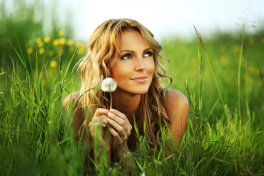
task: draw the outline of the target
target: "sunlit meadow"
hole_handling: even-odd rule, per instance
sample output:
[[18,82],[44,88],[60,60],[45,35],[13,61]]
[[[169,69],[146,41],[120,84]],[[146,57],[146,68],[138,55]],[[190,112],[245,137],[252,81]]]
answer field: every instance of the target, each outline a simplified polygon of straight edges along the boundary
[[[179,149],[170,145],[171,155],[165,155],[163,144],[165,138],[161,141],[159,149],[149,149],[144,136],[138,136],[140,144],[138,151],[132,154],[132,159],[136,162],[136,167],[130,175],[264,175],[264,156],[263,152],[264,140],[264,124],[262,120],[264,113],[264,105],[263,101],[264,93],[264,28],[260,27],[253,33],[247,33],[247,26],[233,33],[216,33],[210,37],[205,37],[194,29],[196,37],[190,40],[176,37],[160,41],[163,47],[162,56],[169,59],[162,62],[173,81],[170,87],[181,91],[189,98],[190,110],[187,132]],[[2,39],[0,43],[0,141],[0,175],[129,175],[128,171],[122,168],[120,162],[108,168],[104,161],[106,156],[102,155],[96,160],[89,160],[88,162],[94,162],[94,167],[87,166],[87,145],[75,144],[69,121],[70,114],[65,113],[61,105],[64,98],[70,93],[80,89],[80,78],[77,71],[78,62],[85,54],[87,50],[87,41],[78,41],[74,39],[74,33],[70,25],[59,25],[55,17],[51,17],[52,27],[49,32],[44,31],[44,22],[35,19],[36,10],[39,4],[28,6],[21,4],[17,11],[7,15],[2,5],[0,22],[6,27],[1,27],[0,32]],[[169,80],[164,80],[166,86]],[[4,1],[0,4],[4,5]]]

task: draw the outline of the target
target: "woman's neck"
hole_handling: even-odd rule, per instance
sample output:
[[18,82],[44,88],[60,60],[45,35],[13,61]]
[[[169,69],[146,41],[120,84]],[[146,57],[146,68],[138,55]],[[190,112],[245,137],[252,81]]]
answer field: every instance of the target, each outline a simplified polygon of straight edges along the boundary
[[123,91],[119,89],[116,90],[116,91],[112,93],[113,103],[113,108],[118,110],[126,115],[128,119],[131,119],[133,114],[135,114],[136,113],[140,103],[141,95],[130,94],[130,93]]

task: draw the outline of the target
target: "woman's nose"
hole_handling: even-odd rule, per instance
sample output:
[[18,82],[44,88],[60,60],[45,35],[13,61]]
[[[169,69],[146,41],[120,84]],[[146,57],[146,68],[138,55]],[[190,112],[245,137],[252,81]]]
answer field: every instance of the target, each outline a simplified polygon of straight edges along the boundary
[[135,60],[135,65],[134,63],[135,70],[144,70],[146,67],[146,65],[143,57],[137,57]]

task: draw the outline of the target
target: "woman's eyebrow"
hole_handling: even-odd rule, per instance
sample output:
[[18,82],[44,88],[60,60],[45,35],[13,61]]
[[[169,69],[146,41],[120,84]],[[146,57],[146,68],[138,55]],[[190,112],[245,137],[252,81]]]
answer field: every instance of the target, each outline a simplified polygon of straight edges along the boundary
[[[124,52],[129,52],[134,53],[134,51],[132,50],[122,50],[121,53]],[[150,48],[146,48],[143,52],[147,51],[148,50],[153,50]]]
[[122,50],[121,53],[124,52],[130,52],[134,53],[134,51],[130,50]]
[[152,49],[150,48],[148,48],[144,50],[144,52],[150,50],[152,51]]

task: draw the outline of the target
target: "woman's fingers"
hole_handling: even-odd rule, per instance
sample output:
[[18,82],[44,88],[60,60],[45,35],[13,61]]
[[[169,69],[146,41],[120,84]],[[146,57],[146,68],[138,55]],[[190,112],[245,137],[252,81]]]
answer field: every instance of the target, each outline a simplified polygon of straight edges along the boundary
[[110,109],[110,112],[108,112],[108,116],[111,115],[111,117],[118,117],[120,118],[116,118],[113,120],[117,119],[117,122],[122,126],[123,126],[122,123],[124,123],[124,120],[126,125],[127,123],[127,129],[128,127],[130,131],[132,128],[132,127],[129,121],[126,116],[126,115],[115,109]]
[[94,118],[95,117],[103,115],[108,115],[106,114],[110,111],[109,110],[102,108],[97,108],[94,114]]
[[[113,120],[114,121],[120,126],[121,126],[122,129],[121,130],[118,128],[115,129],[118,131],[123,132],[123,129],[126,134],[126,136],[130,136],[131,131],[132,127],[129,122],[127,119],[127,121],[110,112],[108,114],[108,117],[110,117],[109,119]],[[123,136],[124,136],[124,134],[120,134]]]
[[115,109],[110,109],[110,113],[111,112],[122,118],[123,120],[127,119],[126,115]]
[[108,112],[108,117],[109,117],[116,122],[121,126],[125,126],[126,124],[125,125],[126,121],[125,120],[119,117],[111,112]]
[[125,129],[121,126],[119,125],[121,124],[119,124],[115,121],[109,118],[108,119],[109,124],[111,124],[111,125],[120,135],[122,137],[126,139],[127,137],[127,135]]
[[101,122],[103,124],[107,125],[108,123],[107,118],[108,120],[108,116],[104,115],[100,115],[102,116],[97,116],[92,119],[92,122]]
[[118,133],[118,132],[115,131],[112,127],[108,127],[108,128],[110,132],[114,138],[118,143],[119,144],[121,144],[125,141],[123,140],[122,139]]

